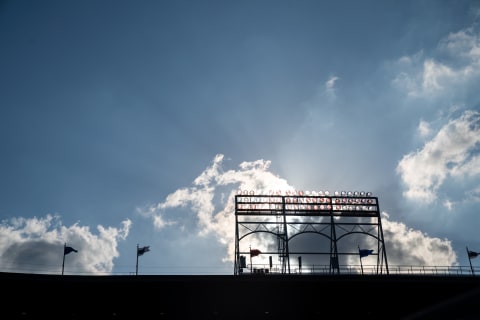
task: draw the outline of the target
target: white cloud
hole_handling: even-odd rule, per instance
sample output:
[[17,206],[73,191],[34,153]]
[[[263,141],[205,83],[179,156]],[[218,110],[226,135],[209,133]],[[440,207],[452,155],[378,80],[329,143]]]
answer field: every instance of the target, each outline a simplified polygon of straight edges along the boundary
[[429,59],[424,62],[423,69],[422,82],[421,87],[423,94],[429,95],[433,95],[438,91],[443,90],[449,81],[455,81],[457,76],[456,72],[449,67],[443,64],[437,62],[431,59]]
[[326,85],[326,90],[334,90],[335,88],[335,82],[340,78],[336,76],[332,76],[332,78],[331,76],[327,82],[326,81],[325,87]]
[[[150,215],[154,221],[163,221],[167,215],[170,221],[175,220],[180,226],[193,218],[198,222],[198,236],[205,236],[211,233],[215,234],[219,242],[228,246],[228,253],[224,260],[232,260],[234,249],[234,229],[235,225],[234,208],[234,198],[238,191],[242,190],[266,193],[273,190],[290,190],[294,189],[284,180],[269,172],[270,161],[258,160],[251,162],[242,162],[239,166],[240,170],[233,170],[223,171],[221,166],[223,162],[224,155],[216,155],[211,166],[205,169],[194,181],[190,188],[182,188],[168,195],[165,201],[150,207],[143,215]],[[184,216],[178,216],[174,210],[168,210],[185,206],[189,208]],[[156,227],[165,227],[165,225],[156,223]],[[193,213],[193,217],[188,214]]]
[[[468,66],[477,66],[480,62],[480,39],[478,35],[473,28],[468,28],[455,33],[450,33],[446,38],[441,41],[439,45],[439,49],[445,50],[448,55],[455,57],[459,57],[464,59]],[[475,69],[470,69],[467,73],[474,70]],[[477,68],[475,72],[480,72]]]
[[436,193],[439,188],[449,176],[459,176],[478,177],[480,170],[478,169],[480,164],[476,149],[480,143],[480,112],[470,110],[465,112],[458,118],[451,120],[443,127],[439,130],[433,138],[424,145],[422,149],[405,155],[400,161],[396,169],[400,176],[406,187],[404,194],[407,198],[419,200],[428,203],[432,203],[437,197]]
[[480,175],[480,156],[478,155],[474,155],[467,161],[457,166],[451,168],[451,175],[457,177],[463,177],[476,176]]
[[16,218],[9,221],[3,221],[0,225],[0,269],[9,272],[38,273],[46,273],[61,274],[63,247],[65,243],[79,251],[69,254],[65,264],[65,274],[71,273],[78,274],[85,273],[92,274],[107,274],[111,272],[114,265],[113,260],[118,257],[117,244],[119,240],[125,240],[128,235],[131,225],[131,220],[124,220],[120,228],[97,226],[98,234],[93,234],[88,227],[75,224],[69,227],[62,225],[59,216],[48,215],[44,218]]
[[424,97],[431,98],[451,95],[454,94],[480,76],[480,37],[474,28],[467,28],[456,33],[452,33],[440,41],[436,53],[438,58],[426,58],[422,61],[423,53],[410,56],[403,56],[397,60],[398,73],[393,80],[393,84],[397,87],[401,88],[407,92],[408,96],[415,97]]
[[457,257],[452,247],[451,241],[429,236],[422,231],[413,229],[402,223],[398,222],[390,221],[388,217],[384,215],[382,219],[382,224],[388,261],[389,265],[418,266],[448,266],[457,265]]
[[426,137],[430,136],[431,132],[430,124],[428,122],[421,120],[418,127],[418,131],[420,136],[422,137]]
[[451,211],[453,209],[454,203],[448,199],[447,199],[443,201],[443,205],[446,209],[447,207],[447,210]]
[[156,214],[153,221],[154,223],[154,227],[158,229],[161,229],[165,227],[177,224],[177,222],[175,221],[169,220],[165,220],[165,218],[160,214]]
[[331,76],[327,81],[325,84],[325,92],[328,98],[333,99],[337,98],[336,97],[336,90],[335,85],[338,80],[339,80],[339,77],[335,76]]

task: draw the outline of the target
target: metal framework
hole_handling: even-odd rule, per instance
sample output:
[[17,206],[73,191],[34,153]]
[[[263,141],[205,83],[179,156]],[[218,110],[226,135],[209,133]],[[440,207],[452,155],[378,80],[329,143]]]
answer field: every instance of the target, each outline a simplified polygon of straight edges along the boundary
[[[345,266],[344,262],[351,256],[359,257],[360,266],[357,273],[363,273],[362,258],[369,256],[369,262],[376,256],[375,273],[388,273],[388,265],[380,214],[378,198],[373,196],[370,192],[336,192],[332,195],[327,192],[292,192],[258,195],[251,191],[245,191],[235,195],[235,253],[234,274],[257,273],[319,273],[340,274]],[[313,240],[308,240],[310,250],[306,250],[301,246],[292,246],[293,242],[308,235]],[[269,262],[255,264],[251,260],[259,254],[263,260],[269,255]],[[251,249],[251,240],[259,247]],[[299,261],[295,264],[291,258],[296,256]],[[360,244],[367,247],[372,250],[361,249]],[[302,265],[302,256],[308,261]],[[311,251],[312,246],[321,249]],[[249,265],[245,259],[250,256]],[[276,255],[277,262],[272,261]],[[352,268],[348,266],[350,274]]]

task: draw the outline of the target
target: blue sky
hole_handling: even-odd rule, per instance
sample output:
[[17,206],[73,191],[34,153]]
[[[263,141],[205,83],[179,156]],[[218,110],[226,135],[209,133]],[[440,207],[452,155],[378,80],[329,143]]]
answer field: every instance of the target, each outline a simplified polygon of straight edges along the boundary
[[480,156],[480,4],[476,1],[346,1],[205,1],[0,1],[0,239],[0,272],[60,273],[65,241],[79,252],[68,254],[64,273],[87,274],[127,274],[135,271],[137,244],[150,246],[151,251],[140,257],[139,274],[233,274],[234,220],[232,197],[238,190],[351,190],[371,191],[379,200],[389,265],[468,266],[465,248],[479,251]]

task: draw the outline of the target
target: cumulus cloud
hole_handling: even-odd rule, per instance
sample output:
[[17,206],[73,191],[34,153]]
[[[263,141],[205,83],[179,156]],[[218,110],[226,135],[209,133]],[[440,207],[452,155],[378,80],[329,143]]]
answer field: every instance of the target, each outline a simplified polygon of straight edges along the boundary
[[406,266],[450,266],[457,265],[457,256],[455,252],[452,248],[452,243],[447,239],[442,239],[435,237],[431,237],[420,230],[416,230],[407,226],[403,223],[391,221],[388,216],[384,214],[382,224],[389,265]]
[[97,234],[92,233],[89,227],[76,224],[64,227],[58,215],[48,215],[43,218],[15,218],[8,221],[3,221],[0,225],[0,269],[9,272],[62,274],[63,247],[65,243],[78,251],[77,253],[70,253],[66,259],[64,274],[107,274],[112,271],[114,264],[113,260],[118,257],[117,244],[119,240],[124,240],[128,235],[131,225],[131,220],[122,221],[120,228],[97,226]]
[[427,141],[421,149],[403,156],[396,169],[400,176],[406,188],[404,196],[410,199],[418,200],[427,203],[431,203],[437,199],[437,190],[444,184],[446,179],[450,177],[460,176],[466,178],[478,178],[480,171],[480,165],[478,153],[478,147],[480,143],[480,112],[469,110],[463,113],[460,117],[452,119],[439,130],[431,140]]
[[[143,211],[144,215],[151,216],[157,229],[165,228],[166,224],[158,224],[158,218],[162,221],[167,220],[170,225],[174,224],[184,230],[190,230],[189,224],[192,218],[198,223],[195,227],[199,236],[205,236],[213,233],[221,243],[228,247],[228,253],[224,260],[231,260],[234,252],[235,221],[234,198],[239,190],[245,190],[257,192],[268,192],[272,190],[293,190],[286,181],[269,172],[270,161],[260,160],[240,163],[238,170],[230,170],[224,171],[222,167],[224,156],[220,154],[215,156],[211,166],[205,169],[193,182],[191,187],[179,189],[167,196],[165,200]],[[184,215],[178,215],[178,211],[170,209],[188,207],[184,212]]]
[[[168,195],[165,200],[145,210],[144,214],[154,220],[159,216],[170,221],[175,221],[175,228],[183,224],[184,228],[193,228],[184,224],[193,217],[196,221],[195,229],[198,237],[214,234],[221,245],[225,246],[227,252],[223,261],[233,261],[235,246],[235,218],[234,197],[240,192],[259,194],[271,194],[279,191],[284,192],[297,190],[287,182],[269,171],[270,161],[264,160],[258,160],[250,162],[242,162],[237,169],[223,170],[224,155],[217,155],[210,166],[205,169],[193,182],[189,188],[181,188]],[[448,240],[443,240],[431,237],[419,230],[414,230],[403,224],[390,221],[386,214],[383,224],[383,228],[388,250],[388,255],[393,263],[404,264],[439,265],[451,265],[456,263],[456,257]],[[266,234],[252,240],[239,251],[248,251],[248,246],[270,250],[278,250],[278,241],[267,231]],[[296,241],[294,245],[312,246],[306,241]],[[258,257],[259,261],[265,261],[266,257]],[[168,227],[162,224],[161,229]],[[358,260],[350,262],[357,264]],[[331,245],[327,242],[326,247]]]
[[450,34],[439,42],[437,49],[435,58],[431,57],[423,58],[423,52],[418,53],[410,57],[406,56],[401,57],[397,62],[397,66],[400,70],[394,78],[392,83],[397,87],[406,91],[409,96],[414,97],[427,97],[429,98],[443,96],[450,94],[461,89],[480,77],[480,37],[478,31],[473,28],[469,28]]

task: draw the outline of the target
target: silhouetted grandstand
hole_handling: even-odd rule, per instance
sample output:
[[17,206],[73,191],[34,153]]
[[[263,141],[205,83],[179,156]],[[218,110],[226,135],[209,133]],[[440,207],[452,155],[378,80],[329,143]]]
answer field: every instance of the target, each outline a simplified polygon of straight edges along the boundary
[[159,276],[155,275],[103,276],[49,275],[10,273],[0,273],[3,294],[2,303],[2,319],[9,319],[232,319],[322,319],[326,318],[377,319],[480,319],[480,278],[475,276],[379,275],[279,275],[271,274]]

